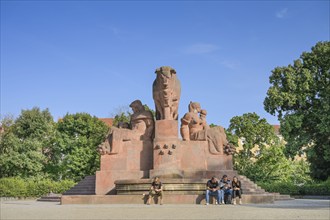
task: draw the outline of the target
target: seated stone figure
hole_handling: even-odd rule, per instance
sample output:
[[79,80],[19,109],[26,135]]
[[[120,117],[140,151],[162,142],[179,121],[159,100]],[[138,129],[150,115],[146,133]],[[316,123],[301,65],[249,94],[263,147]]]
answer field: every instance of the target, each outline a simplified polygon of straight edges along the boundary
[[130,124],[120,124],[119,128],[115,127],[111,127],[110,131],[105,141],[99,147],[99,151],[101,155],[108,154],[117,154],[125,141],[138,140],[152,140],[154,131],[154,119],[152,113],[149,111],[145,110],[140,100],[135,100],[129,105],[132,109],[133,113],[131,116]]
[[[206,110],[201,110],[200,104],[196,102],[190,102],[189,107],[189,112],[185,114],[181,121],[181,127],[180,129],[181,135],[184,141],[195,140],[201,140],[199,141],[208,140],[209,150],[211,154],[224,154],[224,147],[229,146],[226,136],[225,132],[223,127],[219,126],[214,127],[210,128],[206,121],[206,117],[207,113]],[[228,152],[226,151],[227,154],[229,154]]]

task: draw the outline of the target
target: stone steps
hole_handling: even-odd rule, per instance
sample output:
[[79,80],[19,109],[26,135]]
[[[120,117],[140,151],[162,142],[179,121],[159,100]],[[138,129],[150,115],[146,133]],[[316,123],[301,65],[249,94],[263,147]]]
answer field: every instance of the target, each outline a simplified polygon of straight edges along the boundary
[[[88,176],[72,188],[64,193],[63,194],[64,200],[79,203],[79,200],[85,200],[96,199],[96,201],[92,201],[90,202],[102,203],[106,201],[110,203],[120,203],[126,201],[126,203],[140,203],[143,196],[143,194],[147,196],[150,188],[151,179],[120,180],[115,182],[117,195],[111,195],[111,197],[98,195],[95,195],[95,176]],[[202,201],[205,196],[205,187],[208,179],[161,179],[164,186],[164,193],[173,203],[177,203],[183,202],[183,204],[187,203],[191,203],[191,200],[195,201],[198,205],[197,201]],[[277,193],[268,193],[263,189],[245,176],[239,175],[239,178],[242,183],[243,196],[242,197],[244,203],[260,203],[278,200],[286,200],[291,199],[289,195],[281,195]],[[173,199],[177,198],[177,202]]]
[[64,195],[95,195],[95,183],[96,179],[95,175],[91,176],[87,176],[73,187],[67,191],[62,194]]
[[38,199],[37,200],[37,201],[46,202],[60,202],[61,200],[61,196],[53,197],[44,196]]
[[281,200],[292,200],[295,199],[290,196],[291,195],[286,195],[278,193],[269,193],[272,194],[274,196],[274,200],[278,201]]
[[[70,204],[146,204],[147,199],[147,195],[93,195],[87,196],[89,195],[65,195],[67,196],[62,196],[61,205]],[[163,202],[165,204],[198,204],[205,205],[205,195],[172,195],[164,193],[164,197]],[[269,194],[251,194],[247,195],[243,195],[242,200],[243,204],[270,203],[274,203],[274,197]],[[157,196],[152,202],[153,203],[157,203]]]
[[[165,191],[171,194],[196,194],[198,195],[205,194],[206,186],[207,179],[162,179],[163,186]],[[151,179],[141,179],[139,180],[121,180],[115,182],[117,194],[141,194],[149,191],[150,187]],[[247,180],[242,180],[242,189],[244,194],[260,194],[267,193],[262,188],[251,182]]]

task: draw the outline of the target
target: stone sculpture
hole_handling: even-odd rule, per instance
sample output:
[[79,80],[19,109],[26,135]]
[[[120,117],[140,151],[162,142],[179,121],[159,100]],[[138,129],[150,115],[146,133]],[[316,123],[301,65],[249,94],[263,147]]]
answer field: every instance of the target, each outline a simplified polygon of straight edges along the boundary
[[181,90],[181,86],[179,81],[176,75],[176,71],[172,68],[168,66],[164,66],[159,68],[154,72],[158,75],[157,76],[153,84],[153,98],[155,103],[156,113],[156,120],[162,120],[166,119],[171,120],[178,120],[178,106],[180,98]]
[[214,127],[210,128],[206,121],[206,117],[207,113],[206,110],[201,110],[200,104],[196,102],[190,102],[189,107],[189,112],[185,114],[181,121],[181,126],[180,130],[183,141],[190,141],[188,140],[197,141],[203,141],[207,140],[208,142],[209,150],[211,154],[224,154],[224,148],[226,149],[225,154],[232,154],[232,148],[230,147],[226,137],[226,135],[223,127],[219,126]]
[[99,147],[99,151],[101,155],[108,154],[117,154],[122,146],[123,142],[127,141],[136,140],[152,140],[154,133],[154,119],[152,114],[150,111],[146,111],[140,100],[135,100],[129,105],[132,109],[133,113],[131,116],[130,125],[124,125],[118,127],[120,128],[112,127],[109,133],[105,141]]
[[95,191],[96,195],[116,194],[120,193],[120,189],[116,191],[115,186],[116,182],[123,180],[133,180],[134,184],[142,179],[158,176],[163,178],[198,179],[208,178],[212,175],[220,176],[224,169],[228,175],[228,171],[233,171],[232,156],[228,154],[232,151],[227,142],[223,127],[211,128],[209,127],[206,120],[207,114],[206,110],[202,110],[198,102],[189,104],[189,112],[182,119],[181,132],[184,140],[179,139],[178,124],[178,106],[180,98],[180,83],[177,77],[176,71],[170,67],[164,66],[156,70],[155,79],[153,85],[153,96],[155,103],[157,120],[153,119],[151,112],[145,111],[141,102],[137,100],[130,105],[134,112],[129,123],[120,123],[117,128],[112,128],[105,141],[99,148],[101,154],[100,161],[100,170],[96,172],[96,176]]

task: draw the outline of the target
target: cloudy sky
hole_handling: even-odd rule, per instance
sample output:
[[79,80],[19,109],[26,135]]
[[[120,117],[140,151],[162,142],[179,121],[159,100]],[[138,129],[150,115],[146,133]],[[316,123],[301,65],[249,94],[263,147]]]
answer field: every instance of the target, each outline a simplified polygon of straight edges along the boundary
[[272,69],[292,63],[304,51],[308,51],[319,41],[329,40],[329,1],[164,1],[158,2],[144,1],[46,1],[1,1],[1,116],[11,114],[18,116],[21,110],[37,106],[42,109],[49,108],[55,120],[68,113],[87,112],[98,117],[110,117],[119,109],[127,109],[130,102],[139,99],[153,109],[152,84],[155,77],[155,69],[161,66],[173,66],[181,83],[182,91],[179,109],[180,118],[186,112],[189,101],[199,101],[202,107],[208,111],[208,122],[228,127],[231,118],[249,112],[255,112],[272,124],[278,124],[276,118],[264,111],[263,102],[270,84],[268,80]]

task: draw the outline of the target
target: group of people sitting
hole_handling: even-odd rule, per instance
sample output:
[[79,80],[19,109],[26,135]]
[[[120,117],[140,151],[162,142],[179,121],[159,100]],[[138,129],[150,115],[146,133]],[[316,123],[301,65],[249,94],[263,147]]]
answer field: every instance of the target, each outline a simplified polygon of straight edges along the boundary
[[[216,204],[231,204],[236,205],[236,198],[239,197],[239,204],[242,204],[241,196],[242,192],[241,183],[235,175],[233,178],[233,182],[229,180],[227,175],[224,175],[220,181],[214,176],[211,179],[207,181],[206,188],[206,205],[209,205],[210,195],[216,197]],[[158,196],[160,200],[160,205],[164,204],[163,203],[163,187],[159,177],[155,177],[151,185],[148,198],[147,204],[150,205],[151,200],[153,196]]]
[[[239,197],[239,204],[242,204],[241,196],[242,192],[242,188],[241,183],[235,175],[233,178],[233,182],[229,180],[227,175],[224,175],[220,181],[214,176],[209,180],[208,181],[206,185],[207,188],[206,193],[206,205],[209,205],[209,200],[211,195],[212,196],[216,197],[216,204],[231,204],[236,205],[236,198]],[[224,198],[226,197],[227,199]]]

